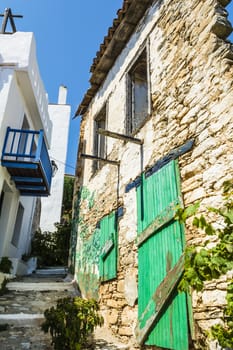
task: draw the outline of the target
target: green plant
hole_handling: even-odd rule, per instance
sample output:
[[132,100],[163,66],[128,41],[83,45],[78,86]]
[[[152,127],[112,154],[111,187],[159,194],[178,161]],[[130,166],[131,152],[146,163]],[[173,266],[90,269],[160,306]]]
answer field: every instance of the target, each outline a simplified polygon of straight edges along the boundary
[[57,266],[61,265],[66,267],[68,263],[69,249],[70,238],[71,228],[71,222],[65,222],[62,224],[55,224],[56,230],[53,232],[42,232],[39,229],[35,234],[32,241],[31,252],[30,256],[36,256],[38,259],[38,266]]
[[1,258],[0,267],[0,271],[4,273],[10,273],[12,268],[12,264],[11,260],[7,257],[3,257]]
[[64,179],[64,188],[63,193],[62,216],[67,213],[67,212],[72,210],[73,193],[74,189],[74,180],[75,178],[71,176],[65,176]]
[[95,327],[103,325],[103,318],[99,314],[99,308],[98,303],[94,300],[85,300],[79,297],[69,297],[58,300],[56,308],[52,307],[44,312],[45,318],[46,319],[42,325],[42,329],[45,333],[50,332],[55,350],[80,350],[86,341],[88,336],[93,332]]
[[8,282],[8,279],[4,278],[4,279],[1,285],[0,292],[0,296],[6,294],[8,292],[8,288],[6,286]]
[[[218,239],[216,244],[211,248],[207,248],[208,240],[202,247],[188,246],[185,251],[184,261],[184,274],[178,286],[179,291],[190,291],[190,287],[201,292],[204,286],[204,281],[215,279],[233,268],[233,181],[228,181],[224,183],[223,194],[223,206],[220,208],[207,208],[209,212],[214,213],[221,224],[220,228],[215,229],[211,223],[202,215],[198,216],[194,216],[192,224],[199,230],[203,230],[207,235],[215,235]],[[223,325],[217,325],[211,328],[211,332],[212,336],[217,339],[220,345],[224,347],[233,347],[233,281],[229,284],[226,299],[227,305],[224,310]],[[185,222],[187,218],[194,215],[199,207],[198,203],[185,209],[179,208],[176,214],[176,219]]]
[[212,334],[214,338],[218,340],[221,346],[225,348],[233,348],[233,280],[228,286],[226,300],[227,298],[227,305],[225,309],[224,310],[224,315],[223,317],[224,325],[216,325],[212,327]]

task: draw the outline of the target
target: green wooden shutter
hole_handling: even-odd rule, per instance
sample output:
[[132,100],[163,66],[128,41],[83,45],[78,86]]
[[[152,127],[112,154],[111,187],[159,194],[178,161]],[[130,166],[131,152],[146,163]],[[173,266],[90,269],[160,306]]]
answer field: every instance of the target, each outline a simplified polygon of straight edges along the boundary
[[143,177],[141,186],[137,188],[138,228],[138,314],[138,323],[136,331],[138,342],[142,344],[155,345],[166,349],[183,350],[188,350],[188,329],[187,302],[185,293],[178,294],[176,287],[183,270],[183,258],[182,254],[184,245],[184,237],[183,226],[178,222],[173,219],[175,211],[175,207],[180,201],[178,168],[175,161],[172,161],[148,178]]
[[116,218],[116,213],[114,212],[109,215],[104,217],[100,222],[100,238],[101,252],[99,266],[100,275],[101,281],[106,281],[115,278],[117,275],[117,241]]

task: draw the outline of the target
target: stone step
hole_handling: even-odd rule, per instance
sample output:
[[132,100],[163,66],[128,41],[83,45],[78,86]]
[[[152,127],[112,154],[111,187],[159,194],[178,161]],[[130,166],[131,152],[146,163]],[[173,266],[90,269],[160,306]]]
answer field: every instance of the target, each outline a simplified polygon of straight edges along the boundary
[[7,331],[0,331],[0,349],[3,350],[52,350],[55,348],[51,344],[51,337],[49,333],[44,333],[38,326],[32,327],[23,326],[21,327],[17,325],[16,327],[12,326],[8,327]]
[[41,325],[44,320],[44,315],[42,314],[33,314],[20,313],[16,314],[0,314],[0,324],[8,324],[15,327],[20,327],[24,326],[28,327],[32,327]]
[[41,269],[36,269],[35,274],[38,275],[64,275],[68,273],[68,269],[65,267],[47,267],[49,268]]
[[19,282],[15,281],[17,282],[8,282],[6,286],[9,291],[73,291],[74,289],[73,284],[70,282],[39,282],[41,283],[33,282]]
[[0,314],[16,314],[22,312],[26,314],[37,314],[43,313],[46,309],[56,305],[57,301],[61,298],[65,298],[69,296],[72,296],[73,292],[61,291],[9,291],[8,293],[0,297]]

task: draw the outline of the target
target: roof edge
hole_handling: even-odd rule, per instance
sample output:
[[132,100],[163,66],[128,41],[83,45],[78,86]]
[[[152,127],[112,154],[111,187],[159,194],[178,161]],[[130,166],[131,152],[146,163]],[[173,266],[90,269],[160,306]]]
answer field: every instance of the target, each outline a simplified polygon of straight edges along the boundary
[[100,47],[99,51],[97,52],[92,64],[90,71],[92,74],[89,81],[91,85],[85,94],[75,113],[75,117],[85,114],[91,102],[99,88],[102,84],[117,58],[125,46],[126,42],[128,41],[134,30],[148,8],[155,0],[139,0],[124,0],[122,8],[117,11],[117,17],[113,21],[113,25],[108,29],[108,33]]

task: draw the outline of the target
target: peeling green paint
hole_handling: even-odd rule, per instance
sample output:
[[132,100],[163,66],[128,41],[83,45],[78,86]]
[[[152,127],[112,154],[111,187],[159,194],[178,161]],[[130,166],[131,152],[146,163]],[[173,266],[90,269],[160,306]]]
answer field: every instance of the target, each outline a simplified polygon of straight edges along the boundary
[[76,197],[76,200],[74,204],[73,223],[72,238],[72,254],[75,265],[75,275],[82,293],[87,297],[98,298],[99,278],[99,273],[98,269],[100,252],[101,251],[100,242],[100,230],[97,228],[94,229],[87,223],[85,215],[86,211],[92,209],[92,215],[94,216],[98,214],[98,208],[95,202],[95,192],[91,192],[87,187],[82,187]]

